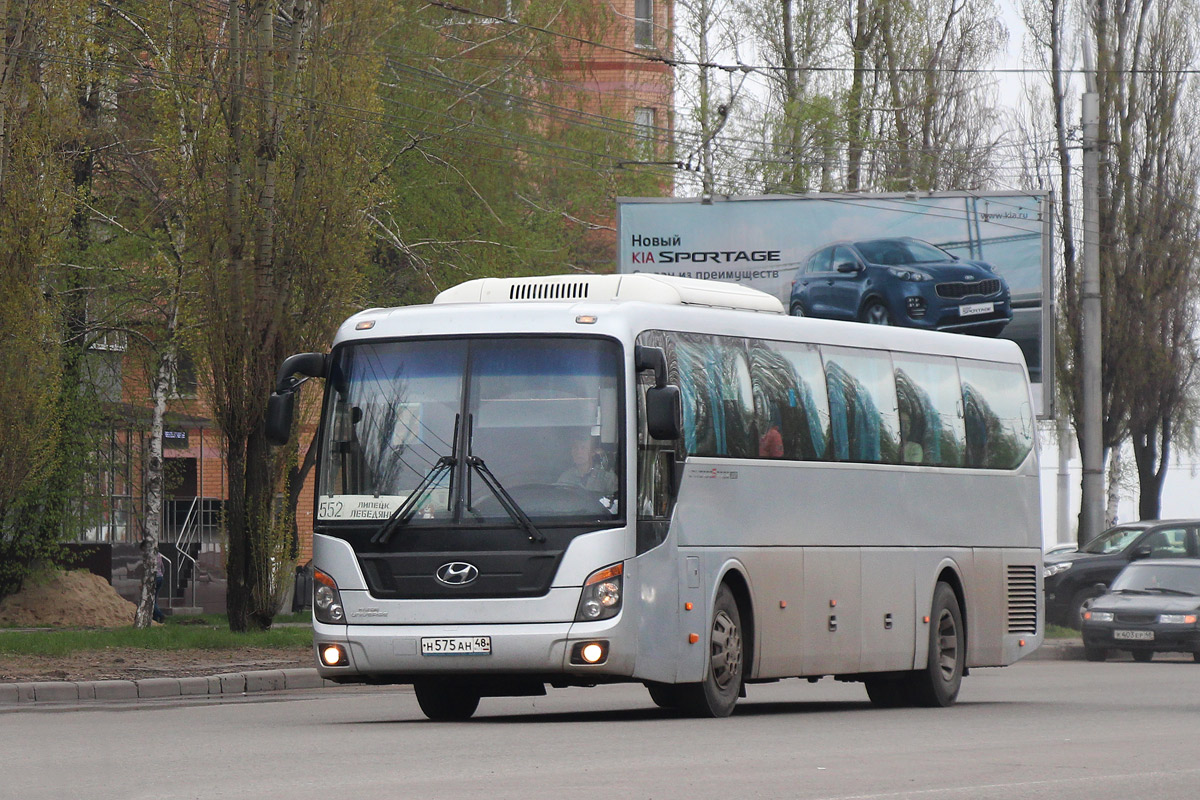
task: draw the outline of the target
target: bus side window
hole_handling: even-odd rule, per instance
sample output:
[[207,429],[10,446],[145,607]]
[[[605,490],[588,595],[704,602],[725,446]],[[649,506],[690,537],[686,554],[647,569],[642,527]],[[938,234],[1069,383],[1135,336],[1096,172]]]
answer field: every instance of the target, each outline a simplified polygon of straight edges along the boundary
[[967,443],[967,466],[992,469],[1015,469],[1026,459],[1033,447],[1033,418],[1024,377],[1020,368],[1012,365],[991,364],[960,359],[959,364]]

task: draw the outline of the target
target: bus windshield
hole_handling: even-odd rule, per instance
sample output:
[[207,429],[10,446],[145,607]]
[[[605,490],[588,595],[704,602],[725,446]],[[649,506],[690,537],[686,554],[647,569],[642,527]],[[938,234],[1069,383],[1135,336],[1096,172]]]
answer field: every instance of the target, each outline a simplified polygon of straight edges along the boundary
[[586,521],[611,521],[622,514],[618,489],[622,482],[621,355],[618,343],[595,337],[491,337],[368,342],[348,344],[336,350],[325,408],[319,480],[318,519],[326,521],[383,521],[418,491],[409,524],[520,525],[505,504],[507,494],[536,525],[575,524]]

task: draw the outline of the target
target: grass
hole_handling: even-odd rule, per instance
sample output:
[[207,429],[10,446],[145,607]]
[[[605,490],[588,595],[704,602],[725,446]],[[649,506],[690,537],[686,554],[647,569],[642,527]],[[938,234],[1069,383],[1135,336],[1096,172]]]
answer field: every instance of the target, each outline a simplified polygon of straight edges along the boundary
[[[109,649],[188,650],[234,650],[249,647],[272,649],[287,649],[310,645],[312,641],[312,630],[306,625],[291,627],[274,626],[271,630],[260,632],[234,633],[229,630],[225,615],[212,615],[169,617],[166,624],[140,630],[132,627],[105,629],[61,629],[14,632],[0,631],[0,654],[56,656],[85,651],[101,651]],[[276,622],[307,622],[310,617],[306,614],[277,616]]]
[[1049,624],[1045,630],[1045,639],[1078,639],[1080,635],[1079,631],[1071,628],[1057,625]]

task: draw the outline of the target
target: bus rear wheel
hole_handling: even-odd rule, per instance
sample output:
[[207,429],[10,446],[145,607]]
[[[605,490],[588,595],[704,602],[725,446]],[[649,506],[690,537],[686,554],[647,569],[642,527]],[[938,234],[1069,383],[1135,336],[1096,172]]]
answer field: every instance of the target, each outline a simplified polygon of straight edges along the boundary
[[680,710],[693,716],[717,718],[730,716],[743,689],[744,646],[740,613],[735,598],[727,585],[723,583],[716,596],[709,639],[709,660],[704,681],[694,684],[682,684],[675,686]]
[[913,676],[911,683],[911,699],[915,705],[930,707],[946,707],[955,703],[960,687],[965,664],[965,638],[960,607],[956,595],[948,584],[940,581],[935,588],[931,610],[927,666]]
[[427,680],[414,682],[414,691],[420,708],[427,718],[434,721],[463,721],[471,718],[478,706],[481,696],[478,691],[463,683],[446,680]]

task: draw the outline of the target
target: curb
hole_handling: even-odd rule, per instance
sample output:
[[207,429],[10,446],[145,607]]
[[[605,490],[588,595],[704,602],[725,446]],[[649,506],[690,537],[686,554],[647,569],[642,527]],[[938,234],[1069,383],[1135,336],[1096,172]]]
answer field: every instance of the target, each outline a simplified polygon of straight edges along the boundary
[[204,677],[160,678],[74,682],[45,682],[0,683],[0,708],[40,703],[75,703],[81,701],[115,701],[199,696],[236,695],[276,691],[322,688],[338,684],[322,679],[315,668],[295,668],[228,673]]
[[1044,640],[1040,647],[1030,655],[1023,657],[1023,661],[1036,660],[1085,660],[1084,647],[1081,639],[1057,639],[1053,640]]

